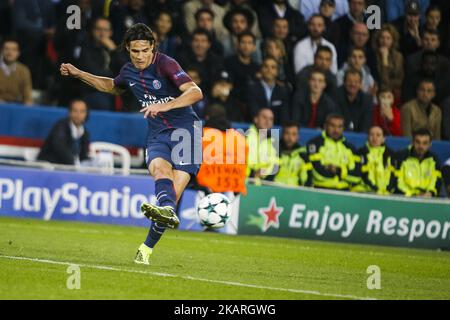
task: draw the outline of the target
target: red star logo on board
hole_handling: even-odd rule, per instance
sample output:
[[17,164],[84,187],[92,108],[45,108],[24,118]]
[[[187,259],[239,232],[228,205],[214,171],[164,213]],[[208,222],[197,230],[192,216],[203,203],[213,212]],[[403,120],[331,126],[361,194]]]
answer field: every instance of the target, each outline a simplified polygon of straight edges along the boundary
[[279,217],[283,211],[284,209],[281,207],[277,207],[275,197],[272,197],[270,200],[269,206],[265,208],[259,208],[258,213],[264,217],[264,224],[262,227],[263,232],[267,231],[271,226],[278,229],[279,227]]

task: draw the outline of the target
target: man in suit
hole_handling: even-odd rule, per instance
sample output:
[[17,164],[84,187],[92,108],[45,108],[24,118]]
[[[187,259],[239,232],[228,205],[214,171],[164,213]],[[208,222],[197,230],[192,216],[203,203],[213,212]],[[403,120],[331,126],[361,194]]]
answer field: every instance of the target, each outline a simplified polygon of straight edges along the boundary
[[274,124],[279,125],[290,117],[289,89],[284,84],[278,83],[276,81],[278,74],[278,63],[274,58],[268,57],[263,60],[263,63],[260,70],[261,75],[260,79],[250,82],[248,89],[247,104],[249,108],[251,115],[255,116],[258,113],[259,109],[268,108],[272,110],[274,114]]
[[88,111],[87,104],[82,100],[73,100],[69,106],[69,117],[59,120],[53,127],[45,141],[38,156],[38,160],[47,161],[53,163],[71,165],[77,165],[82,161],[88,159],[89,143],[89,134],[84,125],[87,119]]

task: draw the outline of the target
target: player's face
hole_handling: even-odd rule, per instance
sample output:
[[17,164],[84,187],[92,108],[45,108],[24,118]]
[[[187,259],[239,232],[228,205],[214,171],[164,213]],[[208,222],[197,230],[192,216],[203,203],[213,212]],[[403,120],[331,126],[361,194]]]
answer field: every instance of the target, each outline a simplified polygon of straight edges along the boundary
[[5,42],[3,46],[2,53],[4,61],[8,64],[13,63],[19,58],[20,53],[18,44],[15,42]]
[[148,67],[151,63],[153,57],[153,53],[154,45],[151,45],[149,41],[143,40],[130,41],[129,52],[131,61],[137,69],[142,70]]
[[431,140],[429,136],[427,135],[417,135],[413,140],[413,146],[414,150],[418,155],[422,157],[423,156],[427,153],[431,146]]
[[289,127],[284,129],[283,132],[283,141],[287,148],[291,148],[297,143],[299,136],[299,131],[297,127],[293,126],[294,127]]
[[368,140],[371,147],[378,147],[384,144],[385,138],[384,139],[384,134],[381,128],[379,127],[373,127],[369,132]]
[[325,129],[328,137],[332,138],[333,140],[337,140],[341,138],[343,134],[344,128],[344,121],[338,118],[334,118],[329,120],[329,121],[326,125]]
[[70,119],[76,126],[80,126],[84,124],[86,120],[87,114],[87,107],[85,103],[81,101],[77,101],[75,102],[74,102],[71,108],[69,115]]

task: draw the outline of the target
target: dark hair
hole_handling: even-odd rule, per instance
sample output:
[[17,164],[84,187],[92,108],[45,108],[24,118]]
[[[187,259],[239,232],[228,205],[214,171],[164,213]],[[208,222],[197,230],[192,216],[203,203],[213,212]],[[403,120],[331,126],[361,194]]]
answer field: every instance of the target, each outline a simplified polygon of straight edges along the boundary
[[134,41],[139,41],[141,40],[150,42],[150,45],[154,45],[156,41],[153,32],[150,27],[142,23],[137,23],[128,29],[124,37],[122,47],[126,49],[127,48],[129,48],[131,42]]
[[12,36],[8,36],[4,38],[2,42],[1,40],[1,47],[3,48],[4,45],[8,42],[13,42],[17,43],[20,47],[19,41],[16,37]]
[[360,78],[361,82],[363,78],[362,72],[357,70],[353,68],[350,68],[346,70],[344,76],[344,83],[347,80],[348,76],[357,74]]
[[364,53],[364,56],[366,56],[366,52],[365,52],[364,48],[353,46],[352,46],[349,51],[350,55],[349,53],[349,57],[352,53],[353,54],[354,51],[360,51]]
[[343,121],[344,122],[345,122],[345,118],[342,114],[338,113],[330,113],[326,118],[325,123],[326,125],[329,124],[330,121],[334,119],[339,119]]
[[430,77],[426,77],[421,79],[420,80],[417,85],[417,89],[419,89],[420,86],[424,83],[428,83],[433,84],[434,89],[436,89],[436,87],[433,79],[429,78]]
[[90,110],[88,104],[83,99],[79,98],[75,98],[71,100],[70,101],[68,105],[68,109],[69,113],[72,111],[74,104],[78,102],[82,102],[86,107],[86,117],[85,121],[86,123],[89,119],[90,114]]
[[251,31],[247,30],[239,34],[237,38],[238,38],[238,42],[240,42],[243,37],[247,36],[252,37],[254,43],[255,41],[256,43],[256,37]]
[[435,35],[439,38],[440,38],[440,35],[438,31],[437,30],[433,30],[426,28],[424,28],[422,35],[422,36],[426,33],[430,34]]
[[311,23],[314,18],[321,18],[325,24],[325,20],[324,16],[320,15],[322,14],[317,13],[312,15],[311,15],[308,21],[308,24]]
[[379,89],[377,93],[378,97],[381,93],[384,93],[389,92],[393,94],[393,89],[392,87],[388,85],[382,84]]
[[192,32],[191,37],[192,40],[196,35],[205,35],[210,43],[212,42],[212,38],[210,32],[207,30],[203,28],[197,28]]
[[432,135],[430,131],[426,128],[421,128],[414,130],[412,134],[413,139],[417,136],[427,136],[431,139],[430,140],[432,139]]
[[287,120],[282,123],[282,128],[283,130],[288,128],[297,127],[295,128],[300,129],[300,127],[298,123],[298,122],[291,120]]
[[316,51],[315,56],[316,57],[317,57],[320,51],[321,52],[327,52],[331,54],[331,56],[333,56],[333,52],[330,47],[322,45],[321,45],[319,46],[318,47]]
[[199,18],[202,13],[207,13],[212,16],[213,20],[215,18],[215,14],[214,13],[211,9],[207,8],[202,8],[198,9],[195,13],[195,19],[198,23]]
[[317,68],[313,68],[311,72],[310,71],[309,79],[311,79],[313,74],[321,74],[324,78],[326,82],[326,73],[323,71]]
[[442,16],[442,11],[440,7],[436,5],[431,5],[427,8],[426,12],[425,16],[426,16],[432,11],[439,11],[441,14]]

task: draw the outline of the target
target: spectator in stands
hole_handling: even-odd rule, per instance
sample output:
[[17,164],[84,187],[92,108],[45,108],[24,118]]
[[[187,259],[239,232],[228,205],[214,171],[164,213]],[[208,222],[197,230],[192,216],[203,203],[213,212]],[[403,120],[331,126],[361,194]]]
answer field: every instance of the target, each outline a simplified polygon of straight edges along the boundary
[[302,38],[306,33],[305,21],[303,15],[297,10],[291,7],[287,0],[269,0],[259,6],[258,14],[258,18],[260,23],[260,27],[262,34],[264,38],[270,36],[272,28],[273,23],[276,18],[284,18],[288,20],[289,24],[289,29],[290,35],[294,36],[298,39]]
[[443,102],[442,107],[442,139],[445,140],[450,140],[450,97]]
[[363,92],[362,87],[362,76],[360,72],[356,70],[350,69],[345,72],[344,79],[344,84],[338,89],[337,102],[341,112],[345,120],[345,129],[351,131],[367,133],[370,127],[372,122],[373,104],[373,100],[371,96]]
[[340,44],[348,43],[351,29],[354,23],[364,23],[365,11],[367,5],[366,0],[348,0],[349,8],[348,14],[342,16],[334,21],[330,35],[333,44],[337,46]]
[[54,3],[50,0],[15,0],[13,3],[13,30],[19,41],[21,49],[21,61],[29,67],[32,75],[33,87],[39,89],[46,89],[46,80],[47,74],[45,65],[46,59],[46,53],[47,43],[53,39],[55,32],[56,21],[54,9]]
[[430,131],[426,129],[416,129],[412,135],[412,146],[398,153],[396,166],[398,179],[397,186],[398,192],[408,197],[414,196],[425,197],[436,197],[439,195],[442,177],[440,163],[436,155],[430,151],[432,143],[432,135]]
[[258,63],[252,58],[256,49],[255,36],[249,31],[245,31],[238,36],[238,41],[237,54],[234,55],[225,59],[225,69],[229,74],[233,82],[236,92],[237,97],[243,102],[246,100],[246,92],[247,85],[250,80],[254,79],[260,67]]
[[330,114],[327,118],[325,124],[325,129],[322,134],[311,140],[307,143],[307,149],[309,160],[312,164],[313,168],[313,186],[319,188],[345,190],[349,190],[355,185],[360,184],[360,157],[356,155],[355,149],[343,136],[345,119],[342,115],[336,114]]
[[[415,53],[407,57],[406,66],[406,79],[417,72],[420,68],[424,52],[429,51],[434,52],[438,52],[441,45],[440,40],[439,34],[435,31],[426,29],[423,31],[422,42],[422,49]],[[438,54],[438,68],[444,70],[450,69],[450,63],[449,59],[442,55]]]
[[302,89],[307,87],[310,77],[312,70],[319,70],[325,73],[326,77],[326,87],[325,91],[331,99],[335,99],[337,95],[337,80],[335,75],[331,71],[333,53],[329,47],[325,46],[319,46],[315,54],[314,59],[314,64],[306,67],[297,74],[295,80],[295,84],[296,90]]
[[88,116],[88,105],[82,100],[73,100],[69,106],[69,117],[60,120],[54,125],[44,143],[38,156],[38,160],[47,161],[53,163],[69,165],[78,165],[83,161],[88,159],[89,145],[89,134],[84,125]]
[[435,32],[439,35],[439,38],[443,39],[445,35],[445,27],[443,23],[442,25],[442,12],[439,6],[434,5],[429,7],[428,8],[426,12],[426,18],[424,26],[424,30],[434,31]]
[[307,88],[297,89],[294,95],[291,110],[292,108],[292,118],[296,123],[302,127],[315,128],[322,128],[328,115],[338,111],[334,101],[324,92],[326,85],[326,77],[324,72],[320,70],[313,70],[311,73]]
[[349,57],[348,62],[344,64],[337,74],[337,85],[342,86],[344,82],[344,77],[345,73],[348,69],[352,69],[356,70],[362,74],[362,79],[363,83],[362,88],[363,92],[373,96],[377,95],[376,94],[376,84],[374,79],[370,72],[370,70],[366,63],[366,58],[364,49],[354,47],[356,48],[351,49]]
[[272,179],[278,164],[278,157],[277,150],[274,145],[276,142],[271,135],[271,129],[273,128],[274,120],[274,116],[272,110],[268,108],[260,108],[254,118],[253,123],[248,130],[246,136],[247,145],[249,146],[249,150],[247,162],[247,176],[255,178],[255,183],[260,184],[261,179]]
[[[243,8],[238,7],[234,9],[230,12],[226,14],[225,18],[224,23],[228,31],[228,35],[222,39],[222,41],[224,48],[224,53],[225,57],[231,56],[237,53],[237,48],[239,39],[239,35],[250,32],[251,27],[254,23],[254,18],[250,10]],[[259,39],[254,36],[255,48],[254,52],[252,53],[252,57],[255,62],[260,63],[262,59],[261,50],[261,44]]]
[[394,193],[396,184],[395,174],[395,161],[393,151],[385,145],[385,138],[382,127],[377,126],[373,126],[369,129],[368,140],[365,146],[357,151],[359,156],[360,154],[362,163],[361,172],[362,183],[351,191],[368,192],[372,192],[382,195],[386,195]]
[[[97,18],[92,26],[91,34],[82,45],[79,62],[80,68],[87,72],[101,76],[113,78],[113,75],[110,64],[111,60],[111,55],[116,51],[117,46],[112,39],[112,29],[110,21],[105,18]],[[99,92],[87,85],[82,85],[82,97],[90,109],[107,110],[114,110],[114,100],[112,96],[106,93]]]
[[296,73],[300,72],[303,68],[314,63],[314,56],[318,46],[326,46],[330,48],[333,54],[332,61],[331,71],[335,74],[337,73],[337,55],[336,50],[333,44],[322,37],[325,31],[325,22],[324,18],[320,15],[316,14],[311,17],[308,23],[309,36],[300,41],[294,48],[294,68]]
[[424,79],[420,81],[416,94],[416,98],[403,105],[401,109],[401,122],[403,135],[407,137],[411,137],[414,131],[423,128],[427,128],[431,133],[433,140],[440,140],[441,134],[441,128],[442,114],[440,108],[436,105],[432,103],[432,101],[435,95],[435,87],[432,80]]
[[191,44],[190,48],[182,52],[178,58],[180,65],[185,68],[189,67],[193,67],[199,70],[200,76],[202,80],[202,84],[201,88],[206,95],[209,94],[213,79],[216,77],[223,68],[223,61],[222,57],[218,56],[211,52],[211,40],[209,32],[204,29],[196,29],[192,34]]
[[133,25],[137,23],[143,23],[148,25],[149,21],[146,15],[144,8],[145,4],[144,0],[129,0],[126,2],[122,2],[115,6],[113,6],[109,17],[113,28],[113,41],[116,43],[120,43],[122,40],[127,30]]
[[249,113],[244,104],[239,101],[236,96],[232,80],[228,72],[226,71],[222,71],[219,76],[214,82],[212,87],[210,100],[208,104],[214,104],[223,106],[226,112],[227,118],[229,121],[240,122],[251,122]]
[[282,133],[282,137],[280,145],[280,154],[279,158],[278,171],[274,178],[274,182],[275,182],[291,186],[312,186],[312,173],[311,171],[312,167],[308,160],[307,152],[305,147],[301,147],[299,143],[299,127],[297,123],[292,121],[288,121],[283,124]]
[[425,51],[422,55],[422,59],[419,68],[416,72],[409,75],[405,80],[403,84],[402,101],[408,101],[414,98],[416,89],[420,81],[424,79],[432,80],[434,84],[436,92],[434,99],[439,106],[449,94],[448,90],[450,87],[450,77],[448,73],[449,70],[443,66],[439,66],[439,56],[436,52],[430,51]]
[[33,102],[32,97],[32,81],[30,71],[28,67],[18,61],[20,54],[20,50],[18,41],[12,38],[8,38],[3,41],[0,57],[0,103],[19,103],[27,105],[32,105]]
[[377,70],[380,80],[380,85],[384,85],[393,88],[396,98],[400,97],[401,89],[404,78],[404,60],[402,54],[398,51],[399,35],[395,28],[389,24],[384,24],[381,29],[377,31],[373,38],[373,45],[376,56]]
[[[335,17],[336,8],[336,4],[335,0],[321,0],[320,3],[318,13],[324,18],[325,22],[325,29],[324,38],[330,41],[332,40],[330,30],[331,30],[333,21]],[[342,3],[346,3],[348,6],[348,4],[347,0],[341,0]],[[304,3],[308,3],[308,1],[302,1],[302,5]],[[309,20],[310,16],[309,16],[305,19]]]
[[293,83],[294,76],[292,72],[292,67],[283,42],[281,40],[273,38],[267,38],[264,43],[263,52],[263,57],[271,57],[277,60],[279,68],[278,73],[278,80],[285,83]]
[[224,47],[222,43],[218,39],[214,29],[214,12],[208,8],[200,8],[195,14],[196,23],[196,27],[207,30],[211,36],[211,51],[215,54],[220,56],[224,56]]
[[450,199],[450,158],[445,164],[442,169],[442,171],[443,181],[446,189],[447,197],[449,197]]
[[399,18],[403,17],[408,10],[414,10],[414,12],[418,12],[418,16],[419,20],[425,18],[425,13],[428,6],[431,0],[398,0],[396,1],[386,1],[385,3],[386,17],[388,22],[391,22]]
[[175,57],[180,44],[180,39],[172,34],[173,23],[171,15],[165,11],[161,11],[157,16],[155,21],[154,32],[156,36],[157,41],[158,51],[171,57]]
[[[226,3],[224,7],[226,14],[226,16],[235,9],[238,8],[243,8],[248,10],[252,13],[254,23],[252,25],[249,29],[255,35],[257,39],[261,39],[261,33],[259,27],[258,17],[256,12],[253,8],[250,0],[231,0]],[[224,17],[224,21],[228,18]]]
[[[180,35],[186,30],[185,21],[183,14],[183,7],[180,3],[184,1],[160,0],[145,0],[145,11],[150,21],[156,21],[156,18],[159,12],[169,12],[172,18],[173,24],[173,28],[174,34]],[[195,10],[191,13],[194,14]]]
[[269,57],[264,59],[260,71],[261,76],[260,78],[249,83],[247,95],[247,102],[252,116],[255,116],[260,108],[270,108],[274,115],[274,124],[279,125],[290,118],[290,90],[283,83],[277,83],[278,71],[278,62],[273,58]]
[[214,22],[214,26],[215,34],[218,39],[222,39],[227,33],[227,32],[224,26],[223,21],[225,14],[225,9],[223,8],[212,0],[192,0],[185,3],[183,9],[186,27],[189,33],[193,32],[196,24],[195,19],[195,13],[201,8],[209,8],[213,12],[215,17]]
[[373,125],[380,127],[383,131],[384,135],[395,136],[402,136],[401,123],[401,114],[399,109],[396,105],[394,94],[389,87],[382,86],[378,91],[378,105],[374,107],[373,118]]
[[[421,37],[422,28],[420,22],[420,12],[421,8],[418,1],[413,0],[411,1],[407,1],[405,11],[406,15],[400,17],[395,21],[393,23],[397,29],[400,35],[400,39],[399,48],[403,55],[406,56],[410,55],[419,50],[422,44]],[[398,2],[396,1],[387,1],[390,2]]]
[[275,18],[273,22],[272,28],[271,31],[271,37],[281,40],[285,45],[288,53],[292,51],[296,42],[297,37],[292,37],[290,33],[289,22],[287,19],[283,18]]

